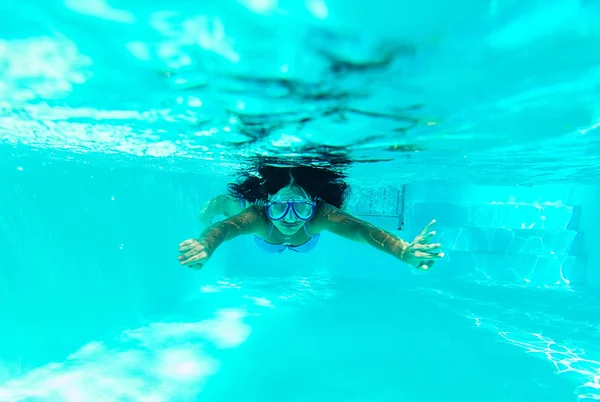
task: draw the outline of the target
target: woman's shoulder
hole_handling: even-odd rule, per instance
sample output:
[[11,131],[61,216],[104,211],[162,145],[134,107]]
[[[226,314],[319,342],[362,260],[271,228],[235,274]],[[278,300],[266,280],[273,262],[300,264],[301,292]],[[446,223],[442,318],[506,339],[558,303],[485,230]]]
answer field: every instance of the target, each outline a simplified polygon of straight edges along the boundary
[[323,202],[318,204],[316,210],[315,214],[315,218],[327,219],[328,218],[340,212],[340,209],[332,205],[325,202]]
[[339,212],[339,209],[332,205],[325,202],[322,202],[317,205],[314,217],[307,223],[307,229],[311,234],[315,233],[319,233],[325,229],[332,216]]
[[271,222],[268,218],[263,208],[260,207],[255,204],[250,204],[239,214],[246,216],[246,219],[251,219],[255,227],[255,234],[261,236],[270,231],[271,227]]

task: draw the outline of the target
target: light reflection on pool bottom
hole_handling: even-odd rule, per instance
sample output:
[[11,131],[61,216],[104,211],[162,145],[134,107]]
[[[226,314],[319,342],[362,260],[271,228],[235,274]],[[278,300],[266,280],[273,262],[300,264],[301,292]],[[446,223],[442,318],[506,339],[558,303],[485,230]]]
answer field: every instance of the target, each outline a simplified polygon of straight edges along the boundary
[[600,400],[600,328],[600,298],[591,294],[566,288],[531,287],[527,286],[511,286],[489,283],[470,284],[454,291],[430,288],[418,287],[422,295],[435,294],[431,299],[435,304],[448,309],[455,314],[472,320],[474,325],[498,335],[500,341],[524,349],[528,354],[551,362],[553,371],[562,377],[567,378],[574,384],[574,392],[579,399]]
[[244,341],[250,330],[241,320],[242,311],[218,311],[218,316],[213,319],[197,323],[156,323],[123,333],[117,340],[90,342],[61,363],[52,363],[34,370],[20,378],[9,382],[0,389],[0,400],[18,401],[23,400],[74,401],[119,401],[123,400],[150,401],[191,400],[200,390],[207,377],[216,373],[220,362],[207,352],[205,343],[211,340],[232,347]]
[[[327,278],[293,278],[273,280],[269,279],[246,286],[243,281],[221,280],[214,284],[201,287],[198,293],[187,298],[183,307],[186,311],[168,319],[124,331],[113,339],[91,341],[69,356],[62,362],[53,362],[33,370],[19,378],[0,384],[0,401],[193,401],[200,392],[207,379],[218,373],[224,353],[243,344],[251,334],[251,327],[247,321],[273,311],[276,307],[272,300],[279,300],[292,306],[308,303],[318,295],[319,301],[331,297]],[[213,309],[213,316],[199,321],[192,319],[207,316],[207,306],[220,306]],[[269,288],[277,293],[271,294],[264,288]]]
[[[420,276],[413,281],[395,285],[358,281],[335,282],[326,278],[232,278],[202,287],[196,294],[190,296],[177,314],[122,333],[113,339],[92,341],[61,362],[48,364],[0,386],[0,401],[246,401],[364,401],[375,402],[400,401],[522,401],[567,402],[581,398],[598,399],[598,353],[589,346],[598,343],[598,315],[585,297],[564,291],[559,294],[528,289],[507,289],[481,285],[440,283]],[[574,318],[587,316],[587,321]]]

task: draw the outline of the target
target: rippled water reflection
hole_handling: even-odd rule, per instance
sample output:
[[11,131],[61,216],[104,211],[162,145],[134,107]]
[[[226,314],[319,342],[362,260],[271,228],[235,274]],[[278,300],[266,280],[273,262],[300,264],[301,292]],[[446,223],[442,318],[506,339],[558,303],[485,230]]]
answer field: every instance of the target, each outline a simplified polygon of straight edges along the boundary
[[526,3],[461,1],[450,5],[432,0],[417,5],[333,0],[288,1],[240,0],[188,2],[82,1],[8,1],[3,4],[0,76],[0,144],[27,144],[33,147],[150,158],[155,164],[198,171],[216,163],[228,166],[249,156],[269,154],[290,158],[324,159],[334,157],[380,163],[356,167],[357,174],[368,176],[375,169],[387,168],[395,172],[389,181],[464,181],[508,184],[574,180],[587,183],[598,174],[598,141],[594,139],[599,117],[595,89],[600,82],[599,29],[600,10],[596,2],[560,0]]
[[548,287],[507,285],[499,283],[479,281],[475,283],[465,283],[456,289],[419,287],[420,291],[437,304],[462,317],[468,317],[476,327],[498,334],[498,340],[523,349],[533,356],[550,361],[553,365],[556,373],[567,378],[574,383],[575,392],[580,399],[600,400],[600,347],[600,304],[597,296],[562,286]]

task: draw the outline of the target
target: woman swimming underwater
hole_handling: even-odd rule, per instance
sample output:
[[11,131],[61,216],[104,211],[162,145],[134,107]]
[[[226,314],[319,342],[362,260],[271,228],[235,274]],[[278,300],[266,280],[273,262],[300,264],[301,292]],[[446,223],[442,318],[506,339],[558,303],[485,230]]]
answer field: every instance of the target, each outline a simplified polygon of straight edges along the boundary
[[[257,176],[244,172],[240,181],[229,185],[229,194],[217,196],[206,204],[200,215],[200,219],[207,227],[198,237],[186,240],[180,244],[178,259],[182,265],[197,269],[203,266],[222,243],[241,235],[253,235],[257,246],[268,253],[280,253],[286,250],[305,253],[312,250],[318,242],[321,232],[327,231],[351,240],[368,244],[377,249],[385,252],[416,268],[424,270],[430,269],[435,260],[444,257],[439,244],[429,242],[435,234],[431,229],[435,221],[431,221],[413,241],[409,243],[395,235],[342,211],[348,186],[343,179],[343,175],[328,169],[308,166],[290,167],[279,167],[260,164]],[[226,219],[210,224],[216,215],[224,215]]]

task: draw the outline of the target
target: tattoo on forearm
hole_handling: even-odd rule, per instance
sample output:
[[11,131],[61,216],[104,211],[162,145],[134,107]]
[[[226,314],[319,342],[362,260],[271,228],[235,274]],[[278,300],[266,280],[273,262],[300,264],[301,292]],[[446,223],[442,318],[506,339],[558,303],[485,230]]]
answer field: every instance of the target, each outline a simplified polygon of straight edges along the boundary
[[357,240],[363,240],[372,246],[389,253],[400,257],[408,244],[399,237],[360,219],[330,207],[320,209],[320,215],[329,222],[334,224],[334,226],[342,228],[344,234]]
[[395,255],[400,255],[405,247],[405,242],[398,237],[382,229],[374,226],[367,231],[367,240],[373,245],[381,249],[389,252]]
[[252,214],[240,214],[224,221],[217,222],[206,229],[200,236],[208,247],[213,250],[225,241],[233,237],[232,235],[242,232],[251,225],[253,218]]
[[200,237],[208,248],[212,251],[226,239],[226,235],[227,227],[221,222],[217,222],[209,227],[202,233],[201,233]]

